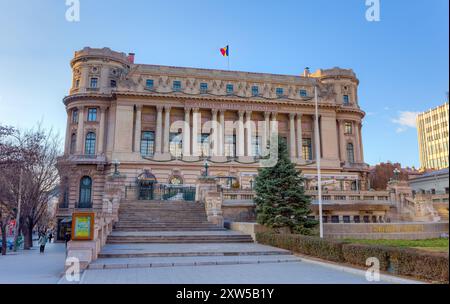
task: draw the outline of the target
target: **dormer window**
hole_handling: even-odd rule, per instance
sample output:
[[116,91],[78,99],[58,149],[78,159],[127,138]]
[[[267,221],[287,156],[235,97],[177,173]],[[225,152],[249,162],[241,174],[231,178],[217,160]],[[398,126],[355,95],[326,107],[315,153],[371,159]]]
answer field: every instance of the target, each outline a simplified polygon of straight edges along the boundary
[[283,88],[276,88],[276,93],[277,97],[282,97],[283,95]]
[[343,103],[344,105],[348,105],[350,104],[349,95],[343,95]]
[[207,93],[208,88],[208,84],[206,83],[200,83],[200,92],[203,94]]
[[98,86],[98,78],[91,78],[90,81],[90,88],[97,88]]
[[181,81],[173,81],[173,89],[176,93],[177,92],[181,91]]
[[114,88],[117,87],[117,83],[116,80],[110,80],[110,87]]
[[234,86],[231,84],[227,84],[226,87],[226,93],[229,95],[234,93]]
[[305,98],[303,97],[307,97],[307,91],[303,89],[302,88],[299,92],[300,97]]
[[154,87],[154,83],[153,79],[147,79],[146,82],[146,88],[152,90]]
[[252,96],[258,96],[259,94],[259,87],[257,86],[252,86]]

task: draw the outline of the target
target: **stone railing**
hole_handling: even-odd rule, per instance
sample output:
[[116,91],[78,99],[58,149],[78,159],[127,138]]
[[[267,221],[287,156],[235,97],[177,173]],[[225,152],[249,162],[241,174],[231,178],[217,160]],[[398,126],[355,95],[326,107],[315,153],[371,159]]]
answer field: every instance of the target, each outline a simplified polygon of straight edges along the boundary
[[[323,203],[332,203],[337,204],[346,202],[361,203],[377,203],[388,204],[392,203],[390,200],[390,195],[388,191],[322,191],[322,199]],[[304,192],[311,197],[313,201],[317,201],[317,191],[308,190]]]

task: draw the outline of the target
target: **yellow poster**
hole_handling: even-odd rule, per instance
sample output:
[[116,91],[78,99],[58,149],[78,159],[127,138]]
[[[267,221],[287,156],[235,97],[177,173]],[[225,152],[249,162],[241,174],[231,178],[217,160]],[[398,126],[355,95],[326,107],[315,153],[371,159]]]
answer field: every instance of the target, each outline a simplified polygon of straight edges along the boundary
[[89,216],[84,216],[80,217],[76,217],[75,230],[75,237],[78,238],[88,238],[90,237],[91,227],[90,228],[91,222],[91,217]]

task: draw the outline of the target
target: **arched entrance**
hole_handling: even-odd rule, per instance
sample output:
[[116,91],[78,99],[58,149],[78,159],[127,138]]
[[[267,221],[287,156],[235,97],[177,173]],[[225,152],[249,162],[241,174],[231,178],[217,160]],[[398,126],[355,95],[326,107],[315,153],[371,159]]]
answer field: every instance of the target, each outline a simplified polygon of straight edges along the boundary
[[154,187],[157,182],[157,181],[154,175],[148,170],[144,170],[144,172],[139,175],[137,179],[138,189],[138,199],[141,200],[153,200],[154,198]]

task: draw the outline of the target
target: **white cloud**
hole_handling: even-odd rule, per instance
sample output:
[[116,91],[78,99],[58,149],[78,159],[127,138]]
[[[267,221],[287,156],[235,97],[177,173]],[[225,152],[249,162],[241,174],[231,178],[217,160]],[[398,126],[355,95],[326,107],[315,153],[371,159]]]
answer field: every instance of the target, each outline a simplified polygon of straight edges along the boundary
[[416,128],[416,119],[417,115],[421,112],[404,111],[400,111],[397,118],[393,118],[391,121],[394,123],[399,125],[397,129],[396,130],[397,134],[405,131],[409,128]]

